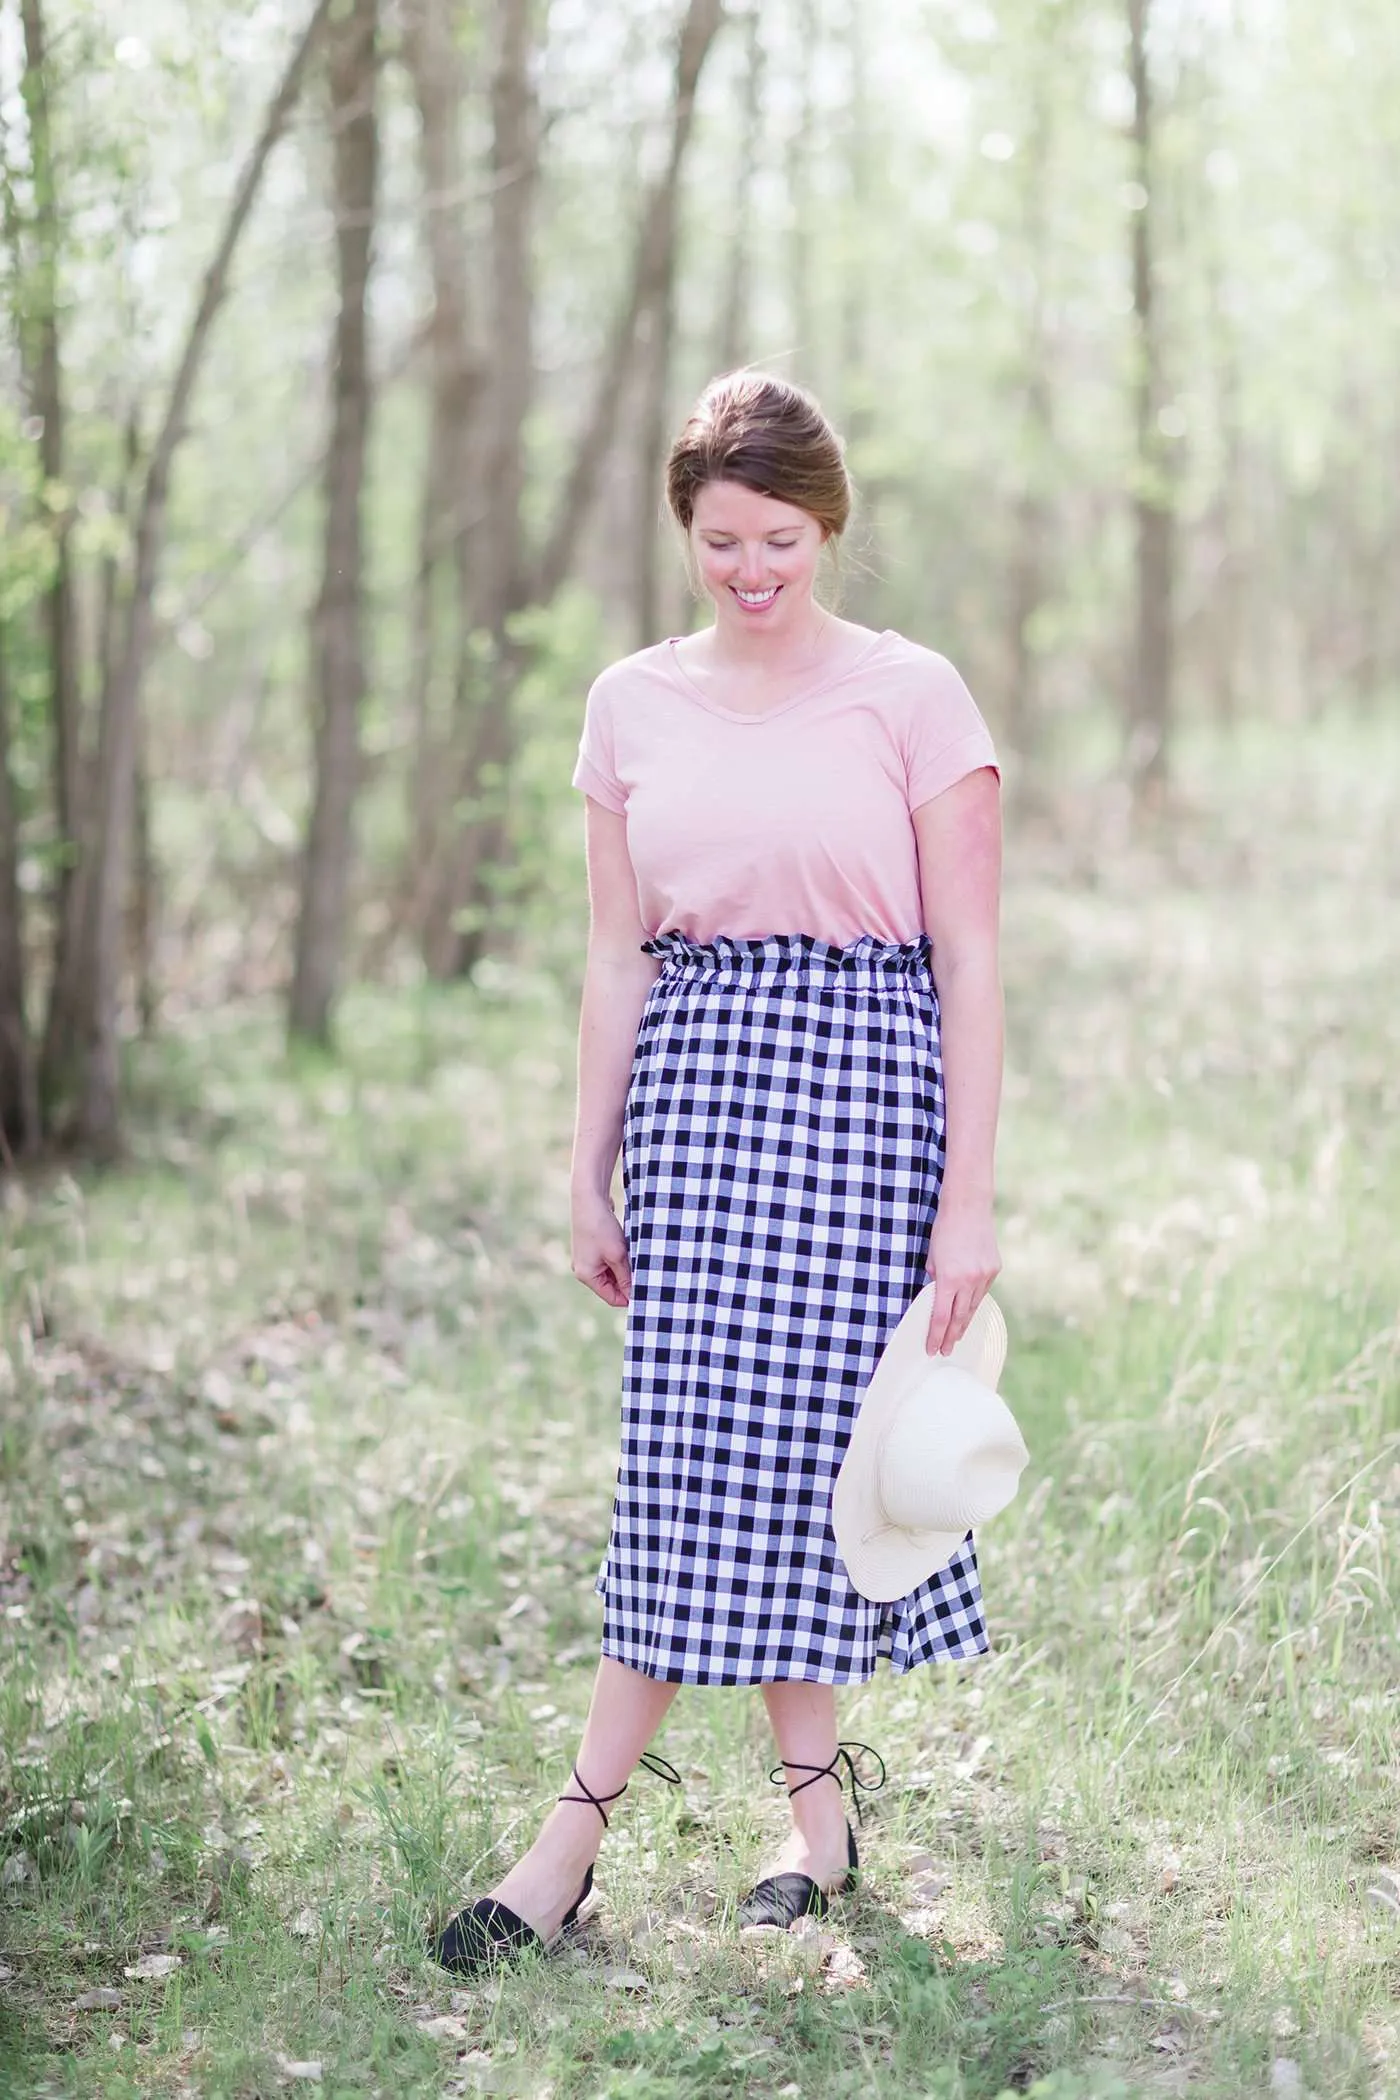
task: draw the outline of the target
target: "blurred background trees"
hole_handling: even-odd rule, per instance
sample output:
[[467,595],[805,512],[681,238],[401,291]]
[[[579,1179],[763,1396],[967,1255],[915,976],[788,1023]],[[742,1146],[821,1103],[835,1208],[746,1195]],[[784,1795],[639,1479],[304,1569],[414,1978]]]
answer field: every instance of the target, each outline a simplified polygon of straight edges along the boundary
[[1200,727],[1392,706],[1400,665],[1400,22],[1381,0],[791,0],[320,0],[192,7],[172,0],[0,0],[0,315],[0,1164],[49,1139],[119,1147],[123,1036],[231,997],[285,997],[292,1034],[327,1041],[339,988],[358,973],[460,978],[511,952],[557,961],[560,870],[576,877],[578,806],[567,784],[587,680],[602,661],[694,617],[662,528],[658,470],[669,434],[712,371],[752,359],[812,385],[845,433],[863,509],[843,566],[844,609],[951,654],[993,721],[1021,807],[1052,813],[1063,781],[1115,776],[1144,821],[1170,814],[1173,740]]

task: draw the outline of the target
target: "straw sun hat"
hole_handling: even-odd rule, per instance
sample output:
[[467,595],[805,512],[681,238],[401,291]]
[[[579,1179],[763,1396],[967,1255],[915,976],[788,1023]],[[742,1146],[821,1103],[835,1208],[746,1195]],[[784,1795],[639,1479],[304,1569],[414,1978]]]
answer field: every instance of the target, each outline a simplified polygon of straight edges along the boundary
[[837,1546],[855,1589],[872,1602],[904,1598],[951,1558],[969,1530],[998,1513],[1013,1499],[1028,1454],[1019,1427],[995,1389],[1005,1361],[1007,1337],[1001,1310],[989,1296],[982,1299],[965,1333],[949,1356],[929,1355],[925,1347],[935,1289],[931,1282],[915,1298],[887,1343],[864,1393],[850,1442],[833,1489],[832,1516]]

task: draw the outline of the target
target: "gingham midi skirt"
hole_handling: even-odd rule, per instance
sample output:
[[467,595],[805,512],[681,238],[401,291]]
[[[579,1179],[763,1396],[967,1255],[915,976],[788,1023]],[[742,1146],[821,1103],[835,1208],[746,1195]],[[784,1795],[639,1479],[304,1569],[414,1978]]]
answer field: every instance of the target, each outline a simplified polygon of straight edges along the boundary
[[624,1339],[622,1447],[611,1535],[596,1587],[604,1602],[603,1654],[672,1683],[739,1684],[792,1679],[837,1683],[866,1681],[883,1655],[894,1672],[987,1649],[973,1537],[925,1583],[895,1604],[873,1604],[853,1590],[830,1529],[830,1495],[863,1392],[885,1342],[922,1284],[944,1160],[944,1097],[929,939],[889,944],[867,934],[844,947],[804,934],[697,941],[671,930],[643,944],[662,964],[641,1013],[622,1122],[623,1226],[633,1278]]

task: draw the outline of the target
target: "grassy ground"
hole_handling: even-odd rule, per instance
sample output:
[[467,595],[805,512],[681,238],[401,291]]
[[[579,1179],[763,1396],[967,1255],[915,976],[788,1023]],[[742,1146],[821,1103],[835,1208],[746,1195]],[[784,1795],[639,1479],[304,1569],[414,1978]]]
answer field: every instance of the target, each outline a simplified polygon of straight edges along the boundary
[[593,1578],[607,1529],[622,1327],[567,1274],[566,1186],[578,927],[561,930],[558,967],[495,972],[474,994],[354,998],[339,1065],[286,1068],[271,1012],[231,1012],[137,1058],[137,1161],[119,1177],[8,1190],[0,1219],[0,1658],[0,2090],[15,2094],[274,2094],[370,2095],[849,2096],[1400,2095],[1400,1713],[1395,1526],[1400,1490],[1400,1051],[1400,750],[1336,739],[1196,755],[1171,844],[1127,851],[1102,803],[1065,811],[1064,843],[1018,842],[1006,906],[1011,1055],[1002,1166],[1009,1393],[1034,1453],[1023,1497],[982,1541],[996,1652],[976,1666],[853,1691],[843,1729],[882,1747],[892,1776],[864,1831],[865,1891],[813,1937],[737,1936],[731,1910],[781,1819],[754,1695],[683,1692],[659,1743],[685,1774],[684,1797],[639,1778],[603,1849],[597,1906],[573,1952],[486,1989],[460,1991],[421,1954],[424,1925],[491,1877],[565,1780],[597,1647]]

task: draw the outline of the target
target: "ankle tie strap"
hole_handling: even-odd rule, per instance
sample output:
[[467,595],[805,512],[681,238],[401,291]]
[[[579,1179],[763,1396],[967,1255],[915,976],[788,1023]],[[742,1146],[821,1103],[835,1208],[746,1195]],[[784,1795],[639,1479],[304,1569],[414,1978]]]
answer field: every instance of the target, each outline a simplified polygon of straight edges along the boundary
[[[863,1823],[863,1809],[860,1792],[876,1792],[885,1785],[887,1775],[883,1758],[871,1746],[855,1741],[839,1743],[831,1764],[819,1767],[785,1759],[769,1773],[770,1783],[786,1784],[786,1771],[795,1769],[811,1775],[787,1789],[791,1797],[827,1775],[835,1778],[839,1788],[844,1784],[840,1767],[844,1764],[858,1823]],[[864,1779],[857,1766],[860,1758],[872,1758],[879,1769],[879,1777],[871,1782]]]
[[[626,1791],[628,1782],[614,1792],[601,1796],[595,1795],[580,1776],[575,1765],[572,1775],[581,1792],[576,1794],[567,1793],[560,1796],[558,1800],[594,1806],[602,1819],[605,1828],[609,1827],[609,1819],[604,1804],[615,1801]],[[679,1786],[683,1783],[680,1773],[667,1761],[654,1753],[645,1752],[638,1761],[640,1767],[671,1784]]]

